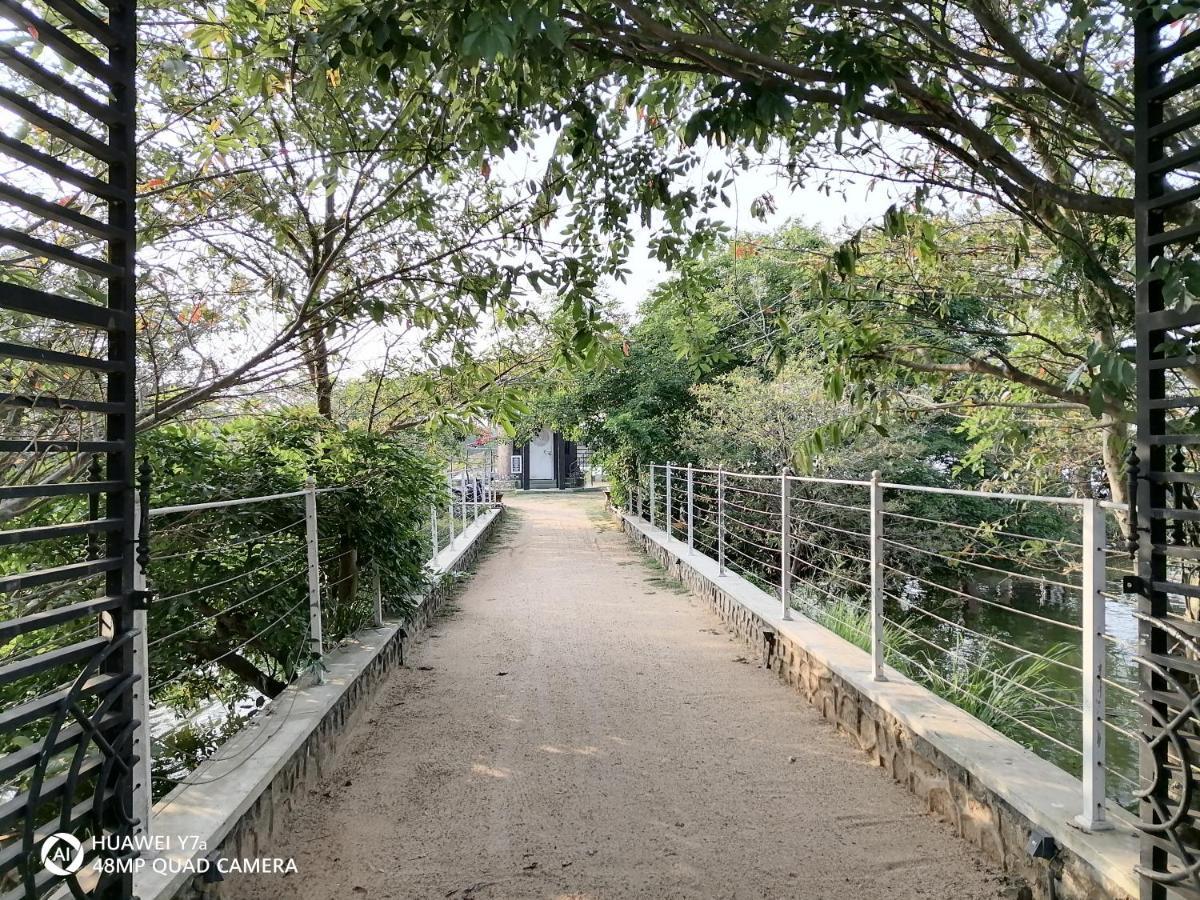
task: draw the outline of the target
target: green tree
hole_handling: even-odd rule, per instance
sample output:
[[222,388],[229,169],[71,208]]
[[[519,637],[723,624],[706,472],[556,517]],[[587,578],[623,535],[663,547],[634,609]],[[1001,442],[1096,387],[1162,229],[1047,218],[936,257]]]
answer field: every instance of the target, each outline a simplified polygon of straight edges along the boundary
[[[1036,242],[1054,249],[1059,286],[1070,286],[1071,322],[1086,338],[1084,401],[1117,446],[1122,430],[1121,400],[1128,387],[1120,349],[1133,314],[1132,87],[1128,63],[1131,16],[1122,4],[1055,4],[1024,0],[962,0],[940,5],[915,0],[881,5],[870,0],[814,4],[723,2],[591,2],[587,0],[462,3],[451,0],[426,0],[400,7],[369,3],[350,11],[325,39],[339,65],[369,65],[384,72],[433,69],[452,91],[487,114],[503,109],[507,135],[550,129],[560,135],[555,166],[573,171],[572,188],[562,187],[563,203],[582,195],[605,212],[583,229],[607,228],[626,250],[627,216],[666,210],[658,249],[682,247],[669,236],[688,223],[679,210],[721,201],[722,184],[697,194],[688,177],[704,145],[726,148],[741,163],[752,149],[776,161],[793,183],[833,188],[849,172],[909,188],[917,209],[936,198],[961,206],[965,200],[1012,222],[996,257],[1009,256],[1007,276],[1022,279],[1022,247]],[[1024,388],[1080,400],[1079,384],[1055,377],[1040,384],[1035,369]],[[958,374],[1008,377],[1000,360],[963,356]],[[1046,290],[1027,297],[1050,320],[1056,316],[1065,294]],[[948,240],[947,259],[958,247],[935,223],[912,223],[922,243]],[[850,269],[855,249],[840,247],[840,269]],[[1185,281],[1177,280],[1181,302],[1189,301]]]

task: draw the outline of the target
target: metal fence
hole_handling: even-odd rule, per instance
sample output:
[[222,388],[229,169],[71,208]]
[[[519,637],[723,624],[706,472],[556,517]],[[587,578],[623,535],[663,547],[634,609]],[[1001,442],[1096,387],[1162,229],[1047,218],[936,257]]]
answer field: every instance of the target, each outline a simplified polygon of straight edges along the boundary
[[1131,468],[1137,527],[1138,571],[1134,582],[1139,598],[1143,717],[1140,726],[1146,745],[1140,813],[1142,897],[1200,896],[1200,790],[1200,767],[1195,759],[1200,740],[1200,682],[1196,660],[1200,655],[1200,570],[1200,509],[1196,492],[1200,479],[1196,417],[1200,404],[1196,375],[1196,337],[1200,314],[1191,287],[1200,254],[1197,163],[1200,158],[1200,37],[1192,4],[1149,3],[1135,5],[1133,53],[1136,245],[1136,369],[1137,373],[1136,460]]
[[[138,745],[149,750],[141,754],[135,806],[142,821],[149,822],[153,801],[176,785],[189,783],[189,772],[246,723],[271,708],[269,699],[306,672],[320,679],[324,655],[361,628],[383,625],[386,605],[378,568],[360,559],[359,550],[326,524],[322,506],[352,487],[319,487],[310,480],[304,490],[202,503],[145,508],[140,518],[147,541],[136,578],[144,589],[147,570],[160,594],[150,606],[137,639],[135,668],[149,688],[140,697]],[[430,505],[428,526],[420,545],[430,568],[440,553],[458,545],[473,522],[497,504],[489,482],[480,478],[477,490],[463,490],[471,482],[457,472],[441,501]],[[237,538],[213,541],[214,521],[241,516]],[[241,688],[229,695],[223,672],[230,672]],[[167,563],[172,563],[169,584],[161,576]]]
[[706,555],[717,563],[718,573],[738,575],[780,600],[784,620],[800,612],[862,647],[871,657],[874,677],[885,681],[889,667],[903,672],[1082,779],[1079,825],[1089,831],[1109,828],[1105,798],[1128,808],[1136,801],[1138,744],[1135,605],[1123,593],[1123,577],[1130,573],[1124,506],[1094,499],[966,490],[869,480],[770,475],[655,464],[640,470],[637,484],[627,497],[628,509],[686,545],[685,553]]

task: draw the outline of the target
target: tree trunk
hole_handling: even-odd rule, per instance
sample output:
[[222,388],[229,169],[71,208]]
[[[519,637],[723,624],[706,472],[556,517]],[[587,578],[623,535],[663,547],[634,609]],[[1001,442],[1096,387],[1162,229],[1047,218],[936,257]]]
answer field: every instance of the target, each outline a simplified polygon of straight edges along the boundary
[[[1106,413],[1101,416],[1102,460],[1109,486],[1111,499],[1117,503],[1128,503],[1129,499],[1125,457],[1129,428],[1128,424]],[[1116,512],[1116,518],[1124,535],[1128,530],[1128,513]]]
[[319,415],[331,421],[333,420],[332,404],[333,384],[330,372],[328,343],[324,326],[314,328],[309,340],[309,364],[310,378],[315,391]]

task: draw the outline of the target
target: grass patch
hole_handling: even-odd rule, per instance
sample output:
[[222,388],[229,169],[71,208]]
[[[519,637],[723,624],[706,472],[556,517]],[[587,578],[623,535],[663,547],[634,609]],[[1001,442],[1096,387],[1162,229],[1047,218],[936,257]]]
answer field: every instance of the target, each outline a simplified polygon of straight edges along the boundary
[[[863,650],[870,652],[871,644],[871,618],[869,608],[845,598],[807,604],[803,600],[795,608],[824,627]],[[900,628],[890,623],[884,623],[884,658],[887,663],[902,671],[905,663],[904,656],[908,655],[917,642]]]
[[1070,705],[1071,696],[1051,675],[1054,662],[1065,660],[1074,650],[1071,646],[1059,643],[1040,658],[1026,654],[1002,663],[989,653],[969,663],[951,656],[950,670],[933,678],[922,672],[908,673],[938,694],[986,724],[1018,740],[1028,739],[1021,726],[1029,726],[1053,734],[1060,726],[1060,703]]
[[[884,625],[884,662],[987,725],[1027,746],[1035,743],[1040,750],[1048,750],[1031,729],[1055,735],[1062,731],[1061,710],[1072,705],[1073,695],[1053,678],[1056,661],[1067,661],[1075,648],[1065,644],[1057,645],[1040,658],[1027,653],[1008,660],[998,659],[990,651],[973,658],[962,649],[951,649],[936,657],[902,628],[889,622]],[[870,652],[871,613],[865,605],[841,598],[819,602],[795,604],[800,612],[861,649]]]

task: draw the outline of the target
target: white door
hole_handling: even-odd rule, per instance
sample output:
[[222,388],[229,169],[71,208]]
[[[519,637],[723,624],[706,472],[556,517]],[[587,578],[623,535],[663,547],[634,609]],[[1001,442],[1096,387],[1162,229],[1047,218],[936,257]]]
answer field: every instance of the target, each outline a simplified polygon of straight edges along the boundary
[[553,432],[549,429],[544,429],[535,436],[529,445],[529,476],[531,480],[554,480],[554,466],[553,453],[554,447]]

